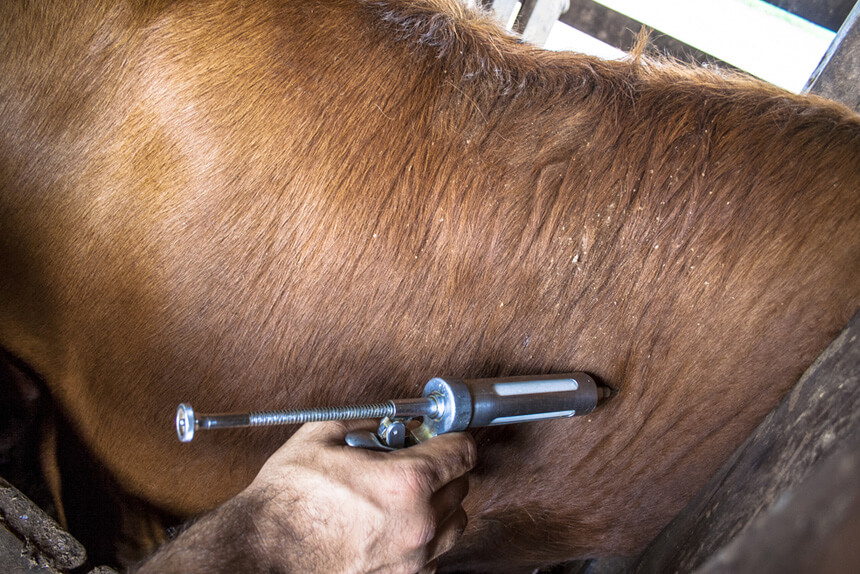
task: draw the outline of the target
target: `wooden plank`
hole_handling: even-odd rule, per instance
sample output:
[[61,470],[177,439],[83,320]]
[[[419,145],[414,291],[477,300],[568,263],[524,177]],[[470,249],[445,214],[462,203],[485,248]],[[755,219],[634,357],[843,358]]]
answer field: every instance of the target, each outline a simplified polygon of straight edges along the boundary
[[11,574],[58,574],[58,571],[48,566],[44,566],[40,565],[37,560],[31,559],[28,552],[24,541],[19,538],[11,531],[6,528],[2,521],[0,521],[0,572]]
[[[807,371],[791,392],[696,496],[652,543],[639,559],[635,572],[693,571],[715,555],[714,560],[725,560],[732,548],[749,548],[756,538],[744,541],[747,532],[760,532],[768,526],[751,526],[755,517],[769,512],[779,520],[780,507],[796,486],[800,509],[816,503],[819,513],[827,513],[839,506],[838,496],[844,493],[827,490],[826,475],[846,449],[855,448],[860,437],[860,314],[858,312],[839,336]],[[807,551],[816,552],[814,541],[801,538],[790,545],[773,549],[764,561],[775,565],[795,562]],[[829,535],[834,539],[845,534],[837,528],[853,527],[855,499],[845,515],[825,517],[837,529]],[[840,547],[828,550],[850,552],[851,548]],[[856,482],[847,481],[845,488],[855,488]],[[709,571],[729,571],[706,565]],[[835,462],[821,462],[835,455]],[[714,555],[724,548],[726,553]]]
[[737,537],[707,560],[703,566],[697,569],[696,574],[791,572],[841,573],[860,572],[860,493],[860,433],[855,432],[855,436],[838,450],[816,465],[811,475],[795,488],[783,493],[772,507],[755,518]]
[[513,26],[513,30],[520,34],[524,31],[525,27],[537,7],[539,0],[522,0],[520,8]]
[[514,24],[514,31],[520,33],[526,41],[539,46],[543,46],[548,38],[553,25],[569,7],[569,0],[523,0],[521,9]]
[[860,0],[854,6],[833,41],[830,47],[808,82],[803,91],[823,96],[846,105],[856,111],[860,112]]
[[518,0],[492,0],[491,7],[493,12],[498,20],[506,27],[514,13],[516,6]]
[[[26,556],[33,555],[33,557],[19,563],[23,571],[27,571],[28,563],[45,564],[61,570],[70,570],[82,566],[86,560],[86,553],[82,545],[32,502],[9,483],[0,477],[0,523],[7,532],[4,533],[4,548],[8,551],[15,548],[13,533],[21,539]],[[15,561],[15,557],[6,555],[3,560]]]

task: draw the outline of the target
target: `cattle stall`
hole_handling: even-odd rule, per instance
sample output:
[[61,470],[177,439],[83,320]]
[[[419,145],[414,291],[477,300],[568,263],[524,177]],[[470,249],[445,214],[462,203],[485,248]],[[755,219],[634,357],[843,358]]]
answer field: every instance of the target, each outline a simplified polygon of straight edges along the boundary
[[[641,556],[570,563],[551,570],[555,574],[600,574],[682,572],[852,572],[860,569],[860,555],[855,542],[860,539],[860,334],[859,312],[779,405]],[[828,97],[860,111],[860,2],[845,0],[822,2],[798,0],[775,0],[770,3],[838,33],[803,90]],[[545,41],[556,19],[622,49],[632,49],[643,24],[594,0],[572,0],[568,3],[526,0],[513,28],[524,33],[533,17],[529,31],[537,42]],[[705,65],[733,68],[730,64],[670,36],[658,33],[649,37],[650,47],[680,60]],[[510,17],[514,2],[494,0],[504,20]]]
[[[605,558],[561,564],[541,571],[548,574],[602,574],[628,572],[769,572],[802,571],[847,572],[860,569],[860,462],[860,316],[859,312],[758,428],[640,556]],[[36,476],[37,463],[32,459],[39,422],[52,408],[38,378],[9,355],[0,359],[0,392],[11,399],[0,406],[0,475],[13,482],[0,481],[0,571],[108,574],[112,569],[87,562],[85,549],[38,507],[52,509],[47,489]],[[838,30],[824,59],[809,80],[806,90],[860,110],[860,25],[860,3],[832,1],[818,4],[817,12],[807,3],[784,0],[773,3]],[[592,0],[525,0],[514,17],[515,2],[486,0],[506,20],[511,20],[513,29],[531,41],[542,44],[556,19],[577,26],[619,47],[630,49],[641,24]],[[713,66],[731,66],[670,37],[655,34],[649,44],[664,54]],[[31,503],[17,488],[26,491],[38,504]]]

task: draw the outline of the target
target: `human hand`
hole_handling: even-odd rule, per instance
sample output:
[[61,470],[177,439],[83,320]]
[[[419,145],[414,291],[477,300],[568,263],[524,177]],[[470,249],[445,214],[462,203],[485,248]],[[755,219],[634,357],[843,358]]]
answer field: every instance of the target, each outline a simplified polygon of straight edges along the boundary
[[465,527],[467,518],[461,504],[468,491],[468,472],[476,462],[476,446],[470,435],[463,433],[445,434],[406,449],[384,453],[345,446],[345,433],[358,427],[359,423],[330,422],[305,424],[267,461],[251,484],[241,493],[195,523],[136,569],[139,574],[150,572],[304,572],[395,573],[434,572],[436,558],[452,547]]
[[476,462],[475,444],[467,433],[446,434],[406,449],[385,453],[347,447],[343,437],[355,424],[332,422],[305,425],[269,459],[253,482],[242,494],[262,502],[256,524],[263,555],[269,557],[274,568],[300,571],[407,573],[433,571],[437,557],[452,547],[465,527],[467,518],[461,503],[468,491],[468,472]]

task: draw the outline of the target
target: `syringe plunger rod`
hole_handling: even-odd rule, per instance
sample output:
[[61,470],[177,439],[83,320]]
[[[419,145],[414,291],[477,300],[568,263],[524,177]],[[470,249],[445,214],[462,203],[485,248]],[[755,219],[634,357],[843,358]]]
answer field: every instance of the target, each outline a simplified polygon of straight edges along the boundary
[[424,424],[433,435],[463,430],[470,427],[490,426],[580,415],[591,412],[600,400],[610,395],[610,388],[598,385],[588,373],[577,372],[568,374],[464,380],[443,378],[432,378],[425,387],[421,398],[391,400],[384,403],[339,407],[273,411],[242,414],[196,414],[189,404],[180,404],[176,416],[176,428],[180,441],[187,442],[193,439],[195,430],[207,429],[296,424],[319,421],[394,418],[406,419],[424,416]]
[[203,414],[195,413],[191,405],[183,403],[177,408],[176,421],[177,434],[182,442],[188,442],[193,439],[195,430],[205,429],[234,428],[283,425],[340,420],[355,420],[372,418],[434,416],[437,410],[436,400],[429,398],[391,400],[384,403],[338,407],[329,407],[230,414]]

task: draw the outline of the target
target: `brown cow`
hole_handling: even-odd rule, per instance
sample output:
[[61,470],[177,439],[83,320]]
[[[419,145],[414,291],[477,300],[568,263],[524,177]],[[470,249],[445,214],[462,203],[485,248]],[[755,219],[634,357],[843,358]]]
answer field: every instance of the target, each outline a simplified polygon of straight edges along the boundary
[[518,425],[477,432],[480,459],[466,503],[471,525],[442,567],[515,572],[579,556],[636,553],[659,531],[779,399],[860,305],[860,118],[822,99],[796,96],[753,80],[636,59],[620,62],[538,50],[504,34],[487,18],[448,0],[120,2],[9,0],[0,12],[0,344],[39,373],[83,444],[124,489],[162,510],[186,516],[214,507],[241,489],[293,429],[212,432],[180,445],[170,424],[177,402],[190,401],[201,411],[240,411],[417,396],[431,375],[474,377],[588,370],[621,392],[588,418]]

